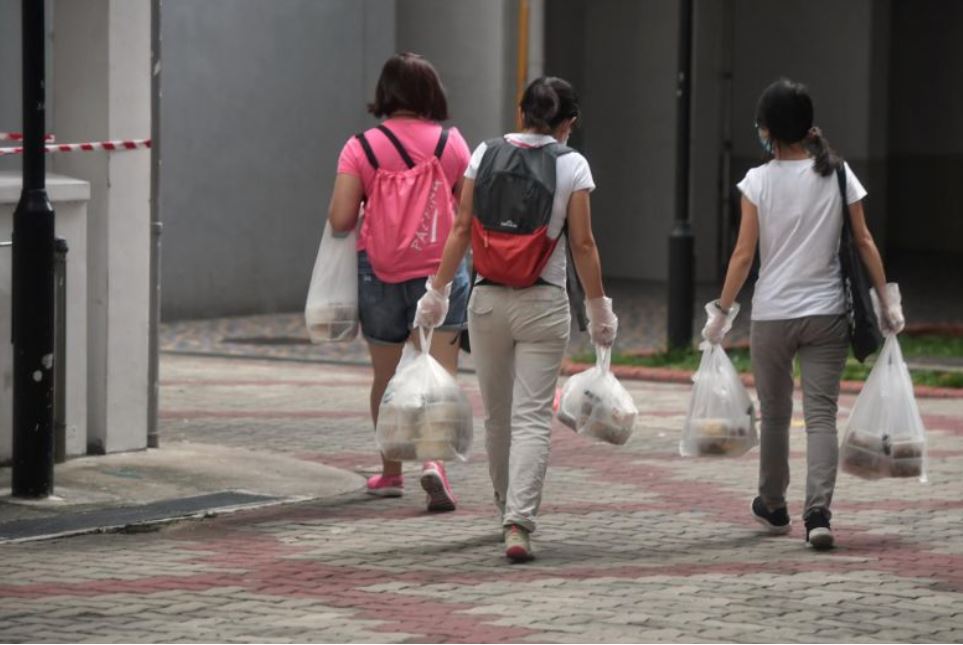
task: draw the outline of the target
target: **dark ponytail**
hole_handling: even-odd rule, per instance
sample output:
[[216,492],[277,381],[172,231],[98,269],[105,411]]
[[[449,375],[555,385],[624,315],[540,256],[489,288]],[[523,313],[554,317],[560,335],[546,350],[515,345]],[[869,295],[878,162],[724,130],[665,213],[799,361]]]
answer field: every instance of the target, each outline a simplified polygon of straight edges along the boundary
[[784,78],[775,82],[764,90],[757,105],[756,118],[757,127],[767,128],[771,140],[787,144],[801,143],[814,160],[813,170],[822,176],[830,176],[843,161],[829,144],[819,128],[813,126],[814,110],[812,100],[806,87],[802,84]]
[[823,135],[821,129],[817,127],[811,127],[804,140],[804,146],[814,160],[813,167],[816,172],[822,176],[828,176],[832,174],[838,166],[842,164],[842,160],[831,146],[828,141]]
[[540,77],[529,84],[522,97],[519,105],[522,112],[524,126],[547,134],[552,132],[564,121],[579,115],[578,98],[571,84],[563,79],[556,77]]

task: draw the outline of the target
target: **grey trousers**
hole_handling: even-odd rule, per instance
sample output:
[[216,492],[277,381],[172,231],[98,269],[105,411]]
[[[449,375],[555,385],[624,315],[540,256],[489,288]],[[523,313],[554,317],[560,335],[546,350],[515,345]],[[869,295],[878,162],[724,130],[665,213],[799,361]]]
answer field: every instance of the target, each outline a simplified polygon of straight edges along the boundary
[[472,350],[485,409],[486,445],[496,504],[501,512],[503,525],[517,524],[533,532],[548,463],[553,401],[561,363],[568,343],[570,320],[568,298],[565,289],[544,285],[522,289],[494,286],[478,286],[473,290],[468,307],[468,321]]
[[838,444],[836,423],[840,380],[848,352],[848,327],[845,315],[829,315],[774,321],[752,321],[750,335],[751,359],[761,411],[759,494],[768,508],[773,510],[787,506],[785,496],[790,481],[789,462],[789,433],[793,404],[793,359],[798,355],[802,380],[803,406],[807,438],[807,475],[804,517],[816,508],[829,511],[836,481],[838,457]]

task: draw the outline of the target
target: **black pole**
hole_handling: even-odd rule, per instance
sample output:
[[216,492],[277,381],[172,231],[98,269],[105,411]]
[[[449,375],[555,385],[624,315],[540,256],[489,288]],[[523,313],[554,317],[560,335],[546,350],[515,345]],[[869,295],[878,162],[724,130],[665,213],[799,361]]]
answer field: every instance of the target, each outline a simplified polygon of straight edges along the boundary
[[669,349],[690,347],[692,337],[694,287],[694,238],[689,218],[690,120],[691,116],[690,97],[693,19],[693,0],[679,0],[679,37],[677,88],[677,127],[676,206],[675,222],[669,238],[669,262],[668,341]]
[[54,440],[54,373],[53,369],[54,339],[54,215],[45,187],[44,131],[45,127],[45,41],[44,2],[40,0],[22,0],[23,104],[24,145],[22,194],[14,215],[12,261],[13,357],[13,453],[12,494],[18,497],[47,497],[53,492]]
[[66,301],[67,279],[66,264],[69,247],[65,239],[55,238],[55,311],[54,376],[54,413],[55,463],[62,463],[66,461],[66,372],[67,308]]
[[159,188],[159,178],[161,166],[160,108],[161,96],[161,21],[162,12],[161,0],[151,0],[151,192],[150,212],[151,226],[151,239],[149,268],[150,282],[149,311],[149,342],[147,432],[148,447],[158,448],[160,443],[158,417],[159,395],[159,334],[160,312],[160,264],[162,223],[160,217]]

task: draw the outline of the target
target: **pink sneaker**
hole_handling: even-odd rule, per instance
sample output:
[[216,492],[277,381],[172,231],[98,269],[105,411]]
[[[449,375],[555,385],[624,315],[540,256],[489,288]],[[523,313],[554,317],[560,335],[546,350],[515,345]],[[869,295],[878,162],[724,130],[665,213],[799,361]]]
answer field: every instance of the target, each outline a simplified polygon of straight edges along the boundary
[[429,461],[424,464],[420,482],[427,495],[427,510],[431,512],[455,511],[457,501],[450,486],[443,463],[439,461]]
[[403,493],[403,475],[375,475],[368,478],[366,486],[366,494],[383,497],[400,497]]

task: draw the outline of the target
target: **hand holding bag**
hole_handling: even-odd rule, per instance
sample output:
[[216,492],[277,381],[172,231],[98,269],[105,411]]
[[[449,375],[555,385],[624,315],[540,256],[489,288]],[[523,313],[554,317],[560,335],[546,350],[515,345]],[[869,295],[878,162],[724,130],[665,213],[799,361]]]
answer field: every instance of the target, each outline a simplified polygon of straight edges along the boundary
[[850,340],[854,356],[863,363],[867,357],[877,351],[882,343],[882,338],[870,294],[871,285],[854,240],[847,197],[845,165],[840,164],[836,171],[842,203],[842,211],[843,222],[839,250],[839,257],[843,279],[843,285],[847,306],[847,313],[850,329]]
[[400,364],[388,384],[380,404],[376,432],[377,444],[385,459],[396,461],[467,460],[473,439],[473,421],[471,405],[455,379],[427,350],[431,345],[431,332],[418,328],[421,349],[416,351],[410,343],[406,344]]
[[611,371],[611,347],[596,346],[597,359],[596,366],[569,378],[561,392],[557,414],[558,420],[585,436],[620,446],[627,442],[633,431],[638,411],[631,396],[619,382]]
[[680,454],[685,457],[704,456],[720,456],[737,457],[746,453],[758,443],[758,436],[755,424],[755,407],[733,364],[721,346],[705,342],[700,345],[703,352],[699,367],[693,377],[694,384],[680,444]]
[[895,334],[887,334],[883,348],[854,404],[840,450],[841,470],[865,479],[876,479],[886,477],[914,477],[926,482],[926,446],[925,429],[915,398],[912,381]]
[[305,321],[312,343],[331,342],[349,342],[355,338],[359,329],[356,231],[339,236],[335,234],[328,222],[325,226],[313,271],[305,306]]

